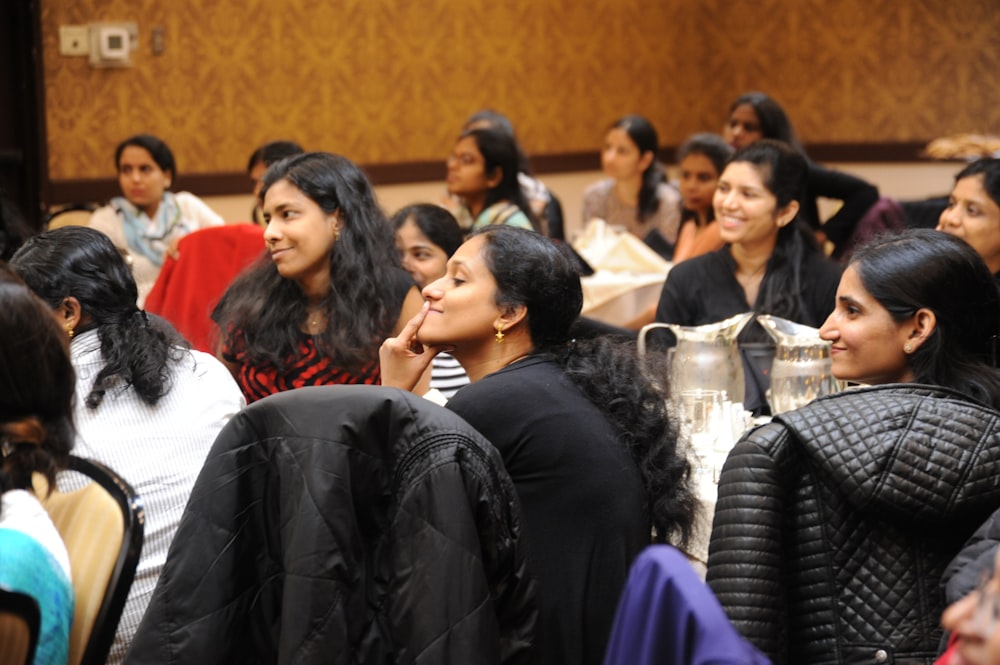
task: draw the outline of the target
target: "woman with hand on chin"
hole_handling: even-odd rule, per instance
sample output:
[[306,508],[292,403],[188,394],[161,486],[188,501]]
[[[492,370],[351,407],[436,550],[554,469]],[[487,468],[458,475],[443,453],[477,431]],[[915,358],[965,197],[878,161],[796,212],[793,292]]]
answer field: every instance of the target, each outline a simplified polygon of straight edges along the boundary
[[422,299],[410,276],[400,268],[391,226],[376,202],[369,180],[350,160],[327,153],[307,153],[278,161],[265,172],[261,194],[264,216],[268,223],[264,236],[269,252],[229,287],[212,316],[223,334],[219,356],[229,367],[249,402],[280,391],[311,385],[379,383],[378,347],[382,339],[400,329],[420,308]]
[[[424,203],[406,206],[397,212],[391,219],[396,235],[396,245],[400,255],[403,268],[410,273],[417,287],[421,289],[445,275],[448,260],[463,242],[463,234],[453,215],[446,209],[436,205]],[[469,382],[463,367],[448,353],[440,353],[433,358],[430,381],[430,388],[437,391],[446,399],[452,397],[457,390]]]
[[[806,160],[789,145],[777,141],[761,140],[736,153],[725,168],[713,197],[713,206],[724,248],[679,263],[671,271],[664,286],[656,313],[656,321],[691,326],[713,323],[747,311],[774,315],[817,328],[835,306],[834,297],[842,268],[823,256],[806,226],[797,220],[806,174]],[[745,363],[746,393],[744,405],[750,411],[762,411],[768,408],[764,399],[769,380],[753,364]],[[745,327],[739,338],[740,344],[755,343],[771,345],[772,341],[756,322]]]
[[1000,374],[991,362],[1000,324],[1000,299],[989,272],[972,248],[960,240],[927,228],[877,239],[854,253],[837,289],[836,308],[823,325],[819,335],[832,343],[834,376],[842,380],[869,385],[818,399],[748,433],[731,451],[721,474],[706,579],[738,629],[776,663],[933,662],[941,636],[939,621],[945,603],[941,587],[942,573],[970,536],[1000,505],[996,482],[1000,472]]
[[141,134],[128,138],[117,146],[115,154],[115,164],[122,196],[112,198],[108,205],[100,208],[91,215],[88,225],[108,235],[117,248],[128,255],[139,291],[138,306],[142,307],[146,297],[155,282],[167,254],[174,255],[180,238],[203,227],[223,225],[225,221],[196,196],[187,192],[174,193],[169,191],[177,175],[174,156],[167,144],[155,136]]
[[659,541],[684,542],[691,527],[695,505],[688,478],[689,464],[676,447],[676,430],[668,416],[662,388],[650,382],[640,362],[633,346],[609,339],[571,340],[568,333],[583,304],[577,267],[545,236],[524,230],[497,225],[473,235],[449,260],[446,275],[425,287],[426,304],[397,337],[386,340],[381,351],[383,384],[412,389],[436,353],[447,349],[464,367],[471,381],[446,404],[496,445],[518,492],[539,587],[540,618],[538,663],[601,663],[617,603],[633,558],[649,543],[651,525]]

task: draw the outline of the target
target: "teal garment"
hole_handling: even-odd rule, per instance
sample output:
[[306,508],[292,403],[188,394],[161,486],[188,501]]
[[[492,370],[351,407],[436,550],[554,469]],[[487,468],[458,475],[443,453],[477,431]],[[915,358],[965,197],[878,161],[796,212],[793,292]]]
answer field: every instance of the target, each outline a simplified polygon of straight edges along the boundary
[[535,230],[526,214],[515,205],[506,201],[500,201],[481,211],[472,226],[473,231],[492,225],[500,224],[533,230]]
[[181,210],[173,192],[165,192],[155,214],[155,219],[150,219],[146,213],[138,208],[124,197],[113,197],[109,204],[122,216],[125,235],[130,249],[140,253],[156,266],[161,266],[164,260],[164,256],[174,236],[182,229],[185,234],[194,228],[185,228]]
[[69,639],[74,609],[74,597],[71,583],[53,555],[36,540],[23,532],[7,528],[0,528],[0,586],[31,595],[38,602],[41,613],[41,630],[33,665],[67,665]]

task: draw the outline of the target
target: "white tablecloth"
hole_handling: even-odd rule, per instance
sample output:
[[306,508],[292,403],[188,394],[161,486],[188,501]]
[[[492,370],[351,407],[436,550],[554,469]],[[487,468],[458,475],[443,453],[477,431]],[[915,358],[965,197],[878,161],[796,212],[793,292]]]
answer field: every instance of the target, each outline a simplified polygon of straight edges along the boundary
[[700,505],[694,524],[692,535],[684,551],[695,569],[704,579],[706,571],[708,552],[718,493],[718,479],[729,452],[745,431],[757,424],[765,423],[767,418],[759,419],[755,422],[751,422],[750,413],[741,411],[738,407],[730,411],[731,421],[726,425],[731,428],[731,438],[723,438],[707,450],[692,445],[687,452],[692,468],[695,493]]
[[666,272],[648,273],[634,273],[599,270],[593,275],[581,278],[583,294],[583,304],[582,315],[610,324],[620,326],[633,319],[644,310],[658,302],[666,276]]

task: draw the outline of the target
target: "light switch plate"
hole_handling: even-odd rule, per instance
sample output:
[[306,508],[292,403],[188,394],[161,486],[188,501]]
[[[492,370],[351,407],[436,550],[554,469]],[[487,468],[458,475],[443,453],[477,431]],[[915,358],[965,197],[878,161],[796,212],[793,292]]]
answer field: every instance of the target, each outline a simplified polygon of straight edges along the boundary
[[90,40],[89,27],[86,25],[64,25],[59,27],[59,54],[65,56],[85,56],[89,54],[90,50]]
[[128,67],[132,65],[131,54],[137,50],[138,44],[138,27],[136,22],[96,22],[90,24],[90,40],[89,61],[91,66],[100,68],[111,67]]

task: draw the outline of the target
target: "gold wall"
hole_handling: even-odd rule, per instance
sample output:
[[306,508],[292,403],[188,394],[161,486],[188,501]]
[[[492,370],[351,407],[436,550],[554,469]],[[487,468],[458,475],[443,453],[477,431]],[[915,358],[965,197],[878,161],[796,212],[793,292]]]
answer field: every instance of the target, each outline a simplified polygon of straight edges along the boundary
[[[487,105],[509,113],[529,153],[552,154],[597,150],[606,125],[628,111],[646,114],[660,130],[662,144],[675,145],[691,132],[720,129],[731,99],[749,89],[765,89],[783,102],[804,141],[813,143],[910,142],[957,132],[1000,132],[1000,4],[995,0],[255,0],[236,3],[196,0],[42,0],[42,29],[49,175],[52,180],[111,177],[113,147],[125,136],[142,131],[158,134],[174,148],[181,173],[240,173],[252,148],[267,139],[294,138],[309,148],[340,152],[364,164],[444,159],[463,118]],[[131,69],[93,69],[84,58],[58,55],[58,25],[103,21],[138,21],[140,42]],[[150,44],[151,29],[158,24],[166,29],[166,52],[154,57]]]

